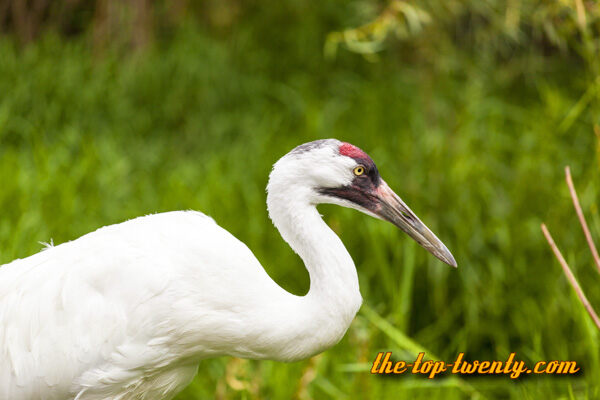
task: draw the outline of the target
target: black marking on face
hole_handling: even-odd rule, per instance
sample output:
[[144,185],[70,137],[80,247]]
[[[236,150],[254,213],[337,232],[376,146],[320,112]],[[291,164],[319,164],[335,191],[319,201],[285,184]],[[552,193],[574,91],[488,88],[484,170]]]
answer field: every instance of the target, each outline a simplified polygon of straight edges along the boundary
[[351,202],[369,210],[375,210],[379,208],[379,199],[371,193],[359,190],[352,185],[335,188],[323,188],[319,189],[319,193]]
[[[348,185],[336,188],[319,188],[319,193],[330,196],[349,201],[373,212],[377,211],[381,206],[381,200],[377,194],[377,189],[381,180],[375,168],[375,173],[370,173],[368,169],[365,174],[355,177],[350,185]],[[368,168],[366,164],[364,168]]]

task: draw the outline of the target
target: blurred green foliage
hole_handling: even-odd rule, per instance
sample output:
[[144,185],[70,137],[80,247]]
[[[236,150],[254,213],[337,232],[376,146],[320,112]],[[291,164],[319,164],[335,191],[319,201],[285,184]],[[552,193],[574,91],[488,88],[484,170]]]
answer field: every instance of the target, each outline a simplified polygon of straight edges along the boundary
[[[569,163],[594,237],[600,237],[598,209],[598,154],[593,128],[599,121],[597,50],[598,9],[597,2],[465,1],[407,3],[282,1],[275,3],[227,1],[167,6],[163,3],[123,2],[125,7],[147,16],[122,36],[128,12],[101,13],[93,4],[119,8],[113,3],[55,2],[38,20],[35,30],[24,36],[14,13],[0,18],[7,33],[0,41],[0,264],[39,251],[39,241],[65,242],[101,226],[150,213],[178,209],[202,209],[251,248],[275,281],[298,295],[308,291],[308,277],[301,262],[283,242],[267,217],[264,190],[271,164],[297,144],[331,136],[360,146],[376,161],[383,177],[450,248],[459,263],[458,271],[441,264],[391,225],[331,205],[320,208],[328,223],[338,232],[356,261],[365,305],[341,343],[314,359],[292,364],[222,358],[202,362],[197,380],[177,399],[283,398],[599,398],[600,364],[598,333],[563,276],[541,234],[539,224],[545,220],[592,303],[600,307],[600,286],[564,184],[563,167]],[[578,360],[584,371],[580,376],[564,378],[533,376],[514,382],[505,377],[425,380],[405,375],[395,379],[370,376],[367,370],[378,351],[393,351],[398,359],[412,359],[415,349],[403,336],[448,362],[464,351],[468,359],[506,359],[511,351],[530,364],[540,360]],[[390,20],[381,32],[381,18]],[[57,6],[73,8],[51,12]]]

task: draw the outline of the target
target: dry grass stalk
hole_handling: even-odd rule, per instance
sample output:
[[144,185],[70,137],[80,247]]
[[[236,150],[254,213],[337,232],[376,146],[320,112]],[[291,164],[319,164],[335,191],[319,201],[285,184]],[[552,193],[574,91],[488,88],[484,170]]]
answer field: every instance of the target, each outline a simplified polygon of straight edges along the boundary
[[576,212],[578,217],[589,247],[592,254],[597,267],[599,274],[600,272],[600,258],[597,250],[594,243],[583,213],[581,207],[579,203],[577,194],[572,180],[569,166],[565,167],[566,180]]
[[[581,302],[599,330],[600,330],[600,319],[586,297],[573,274],[562,254],[556,245],[550,233],[545,224],[541,224],[541,229],[553,252],[560,264],[568,280],[575,291]],[[568,165],[565,169],[566,179],[574,206],[591,252],[599,272],[600,272],[600,258],[592,238],[579,203],[578,198],[571,176]]]
[[545,237],[559,262],[561,265],[565,274],[574,290],[590,316],[593,320],[598,329],[600,329],[600,319],[587,299],[584,293],[578,283],[571,270],[554,241],[552,237],[545,224],[542,224],[541,227]]

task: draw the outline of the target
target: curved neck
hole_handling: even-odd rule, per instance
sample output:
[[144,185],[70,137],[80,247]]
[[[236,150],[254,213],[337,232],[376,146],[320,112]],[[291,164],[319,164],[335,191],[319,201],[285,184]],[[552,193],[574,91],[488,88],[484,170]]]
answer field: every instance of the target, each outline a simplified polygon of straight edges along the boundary
[[309,314],[303,320],[316,324],[327,323],[330,328],[329,334],[336,337],[335,341],[331,338],[323,339],[334,341],[328,345],[335,344],[344,334],[359,308],[362,301],[359,289],[358,278],[355,266],[351,257],[338,237],[322,219],[314,205],[309,203],[303,196],[279,195],[270,191],[267,200],[270,217],[283,238],[302,259],[309,273],[310,279],[310,288],[308,294],[302,298],[303,310]]

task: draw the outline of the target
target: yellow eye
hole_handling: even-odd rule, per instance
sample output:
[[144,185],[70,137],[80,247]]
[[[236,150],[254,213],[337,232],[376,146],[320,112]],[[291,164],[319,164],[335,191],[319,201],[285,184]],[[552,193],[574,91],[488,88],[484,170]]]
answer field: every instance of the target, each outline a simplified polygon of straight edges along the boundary
[[355,167],[353,171],[356,176],[364,175],[365,169],[362,165],[358,165],[360,166]]

